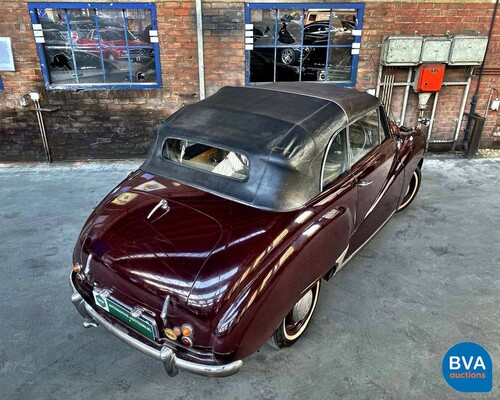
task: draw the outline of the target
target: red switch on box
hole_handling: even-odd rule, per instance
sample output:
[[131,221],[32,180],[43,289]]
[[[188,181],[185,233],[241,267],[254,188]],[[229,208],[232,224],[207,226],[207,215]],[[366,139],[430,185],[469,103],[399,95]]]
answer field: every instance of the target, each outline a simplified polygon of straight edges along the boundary
[[442,85],[444,77],[445,69],[445,64],[438,64],[430,65],[422,64],[418,69],[416,74],[414,83],[413,87],[416,92],[437,92],[441,90]]

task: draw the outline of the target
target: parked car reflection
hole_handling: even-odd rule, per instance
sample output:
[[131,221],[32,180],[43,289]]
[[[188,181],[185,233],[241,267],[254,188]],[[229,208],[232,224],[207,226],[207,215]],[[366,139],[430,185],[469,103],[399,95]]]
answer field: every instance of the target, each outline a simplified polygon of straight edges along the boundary
[[[100,55],[101,49],[104,58],[109,61],[128,60],[129,55],[131,61],[142,62],[147,62],[154,54],[151,44],[143,42],[135,37],[130,31],[126,31],[119,29],[91,29],[86,37],[80,38],[76,41],[79,48],[84,49],[91,53]],[[129,49],[127,54],[127,44]],[[100,40],[100,48],[99,47],[99,38]]]
[[[272,77],[274,73],[274,61],[276,56],[276,70],[277,80],[298,80],[298,74],[302,75],[302,80],[348,80],[351,72],[351,46],[354,39],[350,30],[346,30],[342,23],[339,19],[332,19],[332,23],[328,21],[312,22],[305,26],[302,33],[301,27],[297,22],[282,20],[280,30],[275,29],[274,22],[268,23],[263,22],[254,24],[254,49],[251,56],[251,81],[263,81],[258,76],[267,75]],[[325,74],[328,66],[329,73]],[[275,31],[278,35],[275,40]]]
[[[132,64],[132,71],[121,69],[116,63],[103,59],[96,55],[86,51],[75,49],[72,54],[70,49],[52,47],[54,48],[46,48],[46,56],[49,68],[50,75],[52,82],[62,84],[73,84],[77,82],[76,78],[78,75],[78,82],[83,83],[102,83],[137,82],[154,82],[156,78],[154,58],[150,58],[148,63],[136,63]],[[75,72],[75,63],[77,72]],[[129,78],[132,74],[132,80]]]

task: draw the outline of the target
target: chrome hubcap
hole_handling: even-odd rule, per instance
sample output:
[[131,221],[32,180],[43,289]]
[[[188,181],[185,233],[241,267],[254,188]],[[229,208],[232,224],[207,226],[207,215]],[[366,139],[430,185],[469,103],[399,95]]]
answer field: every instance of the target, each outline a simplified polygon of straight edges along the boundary
[[293,50],[287,49],[282,51],[282,60],[284,64],[289,64],[292,62],[293,58]]
[[294,305],[292,312],[292,318],[294,322],[300,321],[306,317],[312,305],[313,299],[313,293],[311,289]]

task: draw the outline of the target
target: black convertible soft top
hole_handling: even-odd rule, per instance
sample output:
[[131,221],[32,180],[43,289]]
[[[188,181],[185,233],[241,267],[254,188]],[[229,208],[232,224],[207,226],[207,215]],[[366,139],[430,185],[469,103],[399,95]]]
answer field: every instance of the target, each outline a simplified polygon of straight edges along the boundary
[[[158,129],[156,139],[145,162],[141,169],[196,188],[258,208],[274,211],[290,211],[302,207],[320,192],[321,169],[324,152],[333,133],[373,108],[380,106],[380,100],[366,93],[319,83],[282,82],[254,87],[224,87],[211,97],[197,103],[186,106],[165,120]],[[167,138],[179,138],[215,146],[245,155],[250,163],[248,179],[240,182],[233,179],[173,162],[162,157],[162,149]]]

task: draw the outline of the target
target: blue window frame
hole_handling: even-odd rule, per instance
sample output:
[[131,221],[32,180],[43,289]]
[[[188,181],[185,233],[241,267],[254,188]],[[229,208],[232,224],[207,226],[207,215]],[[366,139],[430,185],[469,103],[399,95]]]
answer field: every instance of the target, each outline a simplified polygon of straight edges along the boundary
[[363,3],[246,3],[245,8],[245,74],[247,86],[266,82],[287,81],[322,81],[348,87],[354,87],[356,82],[363,19],[364,7]]
[[45,2],[28,4],[32,24],[46,89],[143,89],[158,88],[162,87],[157,25],[156,10],[154,3],[69,3]]

